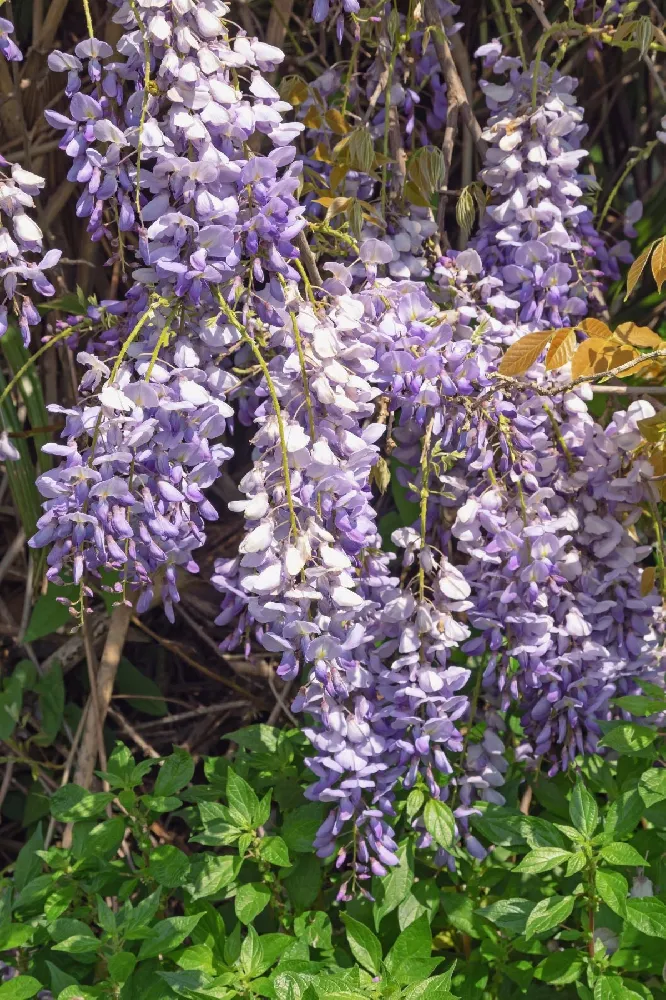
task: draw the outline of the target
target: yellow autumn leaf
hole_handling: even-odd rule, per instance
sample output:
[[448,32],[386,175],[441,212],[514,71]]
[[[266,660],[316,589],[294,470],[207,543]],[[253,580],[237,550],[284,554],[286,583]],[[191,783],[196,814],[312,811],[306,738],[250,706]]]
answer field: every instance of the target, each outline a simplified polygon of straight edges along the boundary
[[640,587],[641,596],[646,597],[654,589],[656,578],[656,572],[654,567],[648,566],[643,571],[641,576]]
[[614,332],[614,337],[619,340],[637,347],[658,349],[666,344],[659,335],[648,327],[640,326],[632,322],[628,322],[619,325]]
[[330,176],[330,187],[335,190],[341,185],[350,169],[348,164],[337,164],[332,168]]
[[666,237],[663,237],[657,244],[654,250],[651,263],[653,275],[660,293],[663,285],[666,280]]
[[347,210],[352,200],[351,198],[345,197],[323,197],[316,199],[316,203],[321,204],[326,210],[326,217],[329,219]]
[[548,330],[539,332],[530,333],[522,337],[508,348],[502,359],[498,369],[500,374],[511,376],[519,375],[525,373],[539,357],[553,336],[554,330]]
[[640,279],[648,260],[655,242],[646,247],[635,261],[634,261],[629,270],[627,280],[627,291],[625,296],[625,300],[630,296]]
[[320,114],[315,107],[310,107],[307,112],[307,113],[303,119],[303,123],[309,128],[318,129],[322,127],[322,119]]
[[328,164],[332,163],[330,152],[324,143],[319,143],[316,147],[313,154],[313,159],[319,162],[323,162]]
[[591,337],[579,345],[572,358],[571,374],[573,379],[594,375],[607,371],[611,366],[610,361],[617,348],[603,338]]
[[596,318],[587,318],[580,324],[580,328],[591,338],[599,338],[608,340],[613,336],[612,332],[606,323]]
[[648,362],[641,362],[639,352],[633,347],[627,345],[616,349],[610,359],[609,368],[615,369],[629,363],[635,359],[639,359],[636,364],[628,368],[624,371],[618,373],[617,377],[624,378],[639,374]]
[[329,109],[324,116],[327,123],[333,132],[339,135],[346,135],[349,131],[349,126],[346,122],[342,114],[336,109]]
[[560,368],[570,360],[576,348],[577,340],[573,328],[562,328],[555,331],[546,358],[546,368],[548,371]]

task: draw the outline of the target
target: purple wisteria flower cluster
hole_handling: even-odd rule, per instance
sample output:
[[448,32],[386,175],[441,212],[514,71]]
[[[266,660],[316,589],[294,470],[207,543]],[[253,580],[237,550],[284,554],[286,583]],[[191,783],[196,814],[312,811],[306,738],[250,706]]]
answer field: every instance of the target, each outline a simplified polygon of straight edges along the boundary
[[[371,203],[355,240],[344,231],[344,255],[312,262],[304,232],[313,189],[301,199],[308,171],[334,172],[314,156],[330,122],[321,111],[342,80],[332,69],[312,85],[319,99],[303,101],[301,122],[270,80],[284,53],[236,28],[225,2],[114,0],[114,20],[124,31],[116,47],[92,36],[48,57],[51,71],[65,75],[66,111],[47,110],[77,188],[76,211],[94,241],[103,241],[123,282],[123,294],[90,306],[87,318],[94,330],[76,354],[83,373],[77,405],[51,407],[65,422],[61,440],[45,448],[61,461],[36,482],[45,502],[32,547],[48,547],[48,580],[81,585],[113,573],[116,597],[143,613],[159,598],[172,621],[181,571],[197,573],[196,553],[206,542],[206,524],[221,515],[208,492],[230,458],[238,422],[252,429],[251,450],[231,511],[244,515],[243,535],[236,558],[217,560],[213,582],[222,595],[223,649],[262,647],[289,686],[311,747],[309,797],[330,807],[314,841],[317,853],[353,873],[341,881],[340,898],[397,864],[398,823],[411,824],[418,845],[452,870],[461,854],[484,858],[472,821],[487,804],[502,805],[506,776],[516,760],[554,774],[598,749],[604,723],[622,716],[614,696],[641,691],[641,679],[652,678],[657,654],[659,598],[641,575],[651,549],[640,522],[652,469],[642,457],[639,423],[655,410],[639,401],[599,423],[589,413],[590,389],[570,386],[569,368],[548,373],[538,359],[518,385],[498,372],[504,348],[527,332],[577,324],[603,308],[603,291],[629,253],[623,243],[610,252],[593,223],[590,176],[583,173],[585,126],[572,79],[542,62],[527,69],[491,39],[477,55],[503,82],[481,81],[490,114],[483,135],[488,147],[480,177],[489,192],[478,230],[465,250],[432,253],[439,227],[431,204],[410,207],[398,216],[390,171],[349,170],[347,191]],[[388,63],[383,51],[361,88],[350,78],[348,96],[361,95],[372,145],[389,144],[392,106],[405,150],[433,140],[446,122],[446,88],[431,38],[421,32],[394,63],[395,86],[379,86]],[[18,165],[0,176],[0,334],[14,311],[27,343],[38,314],[25,288],[52,295],[44,271],[58,262],[58,250],[42,254],[42,234],[31,214],[43,180]],[[450,822],[450,837],[434,836],[421,807],[430,800]],[[334,10],[341,33],[360,5],[346,0]],[[457,5],[440,0],[449,33]],[[317,0],[314,21],[326,20],[330,4]],[[416,793],[407,811],[400,790]]]

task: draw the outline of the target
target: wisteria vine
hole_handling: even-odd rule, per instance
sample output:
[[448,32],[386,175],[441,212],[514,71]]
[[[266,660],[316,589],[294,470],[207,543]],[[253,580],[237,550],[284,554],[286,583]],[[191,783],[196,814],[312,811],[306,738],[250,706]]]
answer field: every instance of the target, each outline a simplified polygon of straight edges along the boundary
[[[236,424],[252,427],[252,456],[230,509],[245,519],[237,557],[217,561],[213,583],[222,594],[223,649],[260,647],[276,660],[277,675],[300,688],[293,701],[311,745],[309,797],[330,806],[314,846],[349,872],[339,896],[395,865],[401,788],[415,797],[406,813],[422,849],[435,848],[434,863],[454,867],[461,849],[476,859],[486,854],[470,821],[484,803],[502,804],[504,778],[515,759],[552,775],[598,749],[603,724],[622,715],[613,700],[655,677],[659,660],[659,595],[643,583],[643,566],[653,550],[642,523],[652,473],[637,425],[655,411],[638,400],[600,424],[589,414],[589,388],[569,388],[567,361],[551,372],[538,359],[518,385],[497,372],[504,347],[530,331],[575,327],[604,308],[604,290],[631,257],[627,243],[610,248],[594,228],[575,80],[541,60],[528,67],[493,39],[478,50],[488,115],[483,133],[485,202],[477,232],[462,252],[440,246],[438,221],[428,203],[406,206],[399,163],[371,163],[375,145],[388,152],[396,127],[406,149],[429,144],[447,126],[448,98],[433,37],[421,30],[401,59],[380,47],[363,89],[349,75],[345,97],[365,105],[369,139],[358,139],[344,177],[345,192],[365,205],[357,233],[328,228],[318,201],[301,192],[315,164],[332,185],[336,168],[320,151],[340,123],[325,116],[326,98],[342,84],[335,71],[319,79],[296,113],[268,78],[284,59],[281,50],[236,29],[222,0],[156,6],[143,0],[113,3],[123,33],[116,48],[93,35],[48,59],[52,72],[66,75],[67,109],[45,112],[71,162],[68,174],[92,240],[107,242],[125,283],[124,296],[95,304],[58,334],[76,338],[82,375],[77,406],[51,408],[66,419],[61,441],[45,446],[60,462],[37,480],[45,504],[31,546],[48,548],[48,580],[80,584],[82,614],[94,580],[110,571],[117,599],[144,613],[158,596],[172,621],[181,571],[198,572],[195,554],[219,512],[207,492],[231,457]],[[44,272],[58,265],[59,250],[47,250],[33,210],[43,179],[3,160],[0,176],[0,334],[17,321],[27,346],[40,317],[29,291],[49,297],[55,290]],[[421,806],[428,798],[441,804],[452,825],[446,845],[425,828]],[[397,527],[379,513],[390,480],[410,512]],[[356,0],[332,6],[339,37],[363,15]],[[5,19],[0,20],[0,52],[13,61],[21,56]],[[437,8],[449,39],[455,37],[457,6],[442,0]],[[341,240],[317,260],[317,232]],[[316,0],[313,20],[326,21],[332,5]],[[400,83],[382,84],[387,67]]]

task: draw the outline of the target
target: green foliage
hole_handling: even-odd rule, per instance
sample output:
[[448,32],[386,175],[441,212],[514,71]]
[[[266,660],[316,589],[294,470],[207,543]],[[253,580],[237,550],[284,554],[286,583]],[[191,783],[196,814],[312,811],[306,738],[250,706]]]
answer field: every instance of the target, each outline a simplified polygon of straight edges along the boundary
[[[300,733],[256,725],[229,735],[238,746],[234,758],[207,757],[198,771],[189,753],[179,748],[164,759],[139,761],[120,743],[111,754],[104,775],[109,792],[91,792],[70,783],[51,796],[50,809],[55,824],[73,824],[70,847],[45,839],[47,824],[38,824],[0,883],[0,957],[9,962],[19,949],[22,975],[0,988],[0,996],[30,998],[45,986],[60,1000],[113,997],[125,1000],[232,998],[279,1000],[511,1000],[515,997],[573,1000],[638,996],[666,1000],[662,973],[666,915],[664,832],[666,794],[661,736],[633,751],[616,750],[612,760],[589,759],[575,781],[563,775],[535,785],[534,815],[484,802],[471,824],[490,852],[484,861],[473,861],[454,844],[454,803],[435,802],[420,785],[398,802],[399,862],[386,876],[339,891],[348,875],[312,853],[312,839],[324,815],[321,805],[305,800],[304,740]],[[3,710],[11,724],[22,711],[22,693],[37,681],[30,663],[21,663],[5,684]],[[433,839],[433,854],[415,860],[415,841],[425,829]],[[433,866],[435,847],[454,853],[456,872]],[[629,724],[623,724],[622,748],[636,745],[637,737]]]

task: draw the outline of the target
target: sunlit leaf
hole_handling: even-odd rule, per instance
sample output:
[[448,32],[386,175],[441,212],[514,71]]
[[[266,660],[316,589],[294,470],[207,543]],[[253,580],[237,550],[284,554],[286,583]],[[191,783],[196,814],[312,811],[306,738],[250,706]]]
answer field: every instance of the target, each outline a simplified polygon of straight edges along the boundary
[[614,335],[607,324],[600,320],[595,318],[587,318],[580,324],[580,328],[591,338],[598,338],[606,340],[610,339]]
[[329,109],[325,114],[325,118],[326,122],[334,133],[340,135],[346,135],[349,131],[349,127],[341,113],[336,109]]
[[611,366],[611,360],[616,350],[616,346],[601,338],[592,337],[579,345],[573,356],[571,372],[573,379],[589,376],[607,371]]
[[661,440],[664,429],[666,429],[666,409],[659,411],[650,417],[639,420],[637,424],[639,430],[645,439],[653,443],[657,443]]
[[663,285],[666,280],[666,237],[662,237],[654,249],[651,263],[653,275],[660,293]]
[[546,368],[548,371],[560,368],[570,360],[576,348],[577,342],[575,333],[573,328],[563,328],[555,331],[555,332],[546,357]]
[[519,375],[525,373],[539,357],[553,336],[554,331],[549,330],[527,334],[510,346],[503,357],[498,370],[500,374],[511,376]]
[[638,325],[632,322],[627,322],[618,326],[614,332],[614,338],[637,347],[658,349],[666,344],[659,334],[648,327]]
[[638,258],[634,261],[629,270],[627,280],[627,290],[625,299],[629,297],[633,291],[641,277],[654,245],[654,241],[642,251]]

